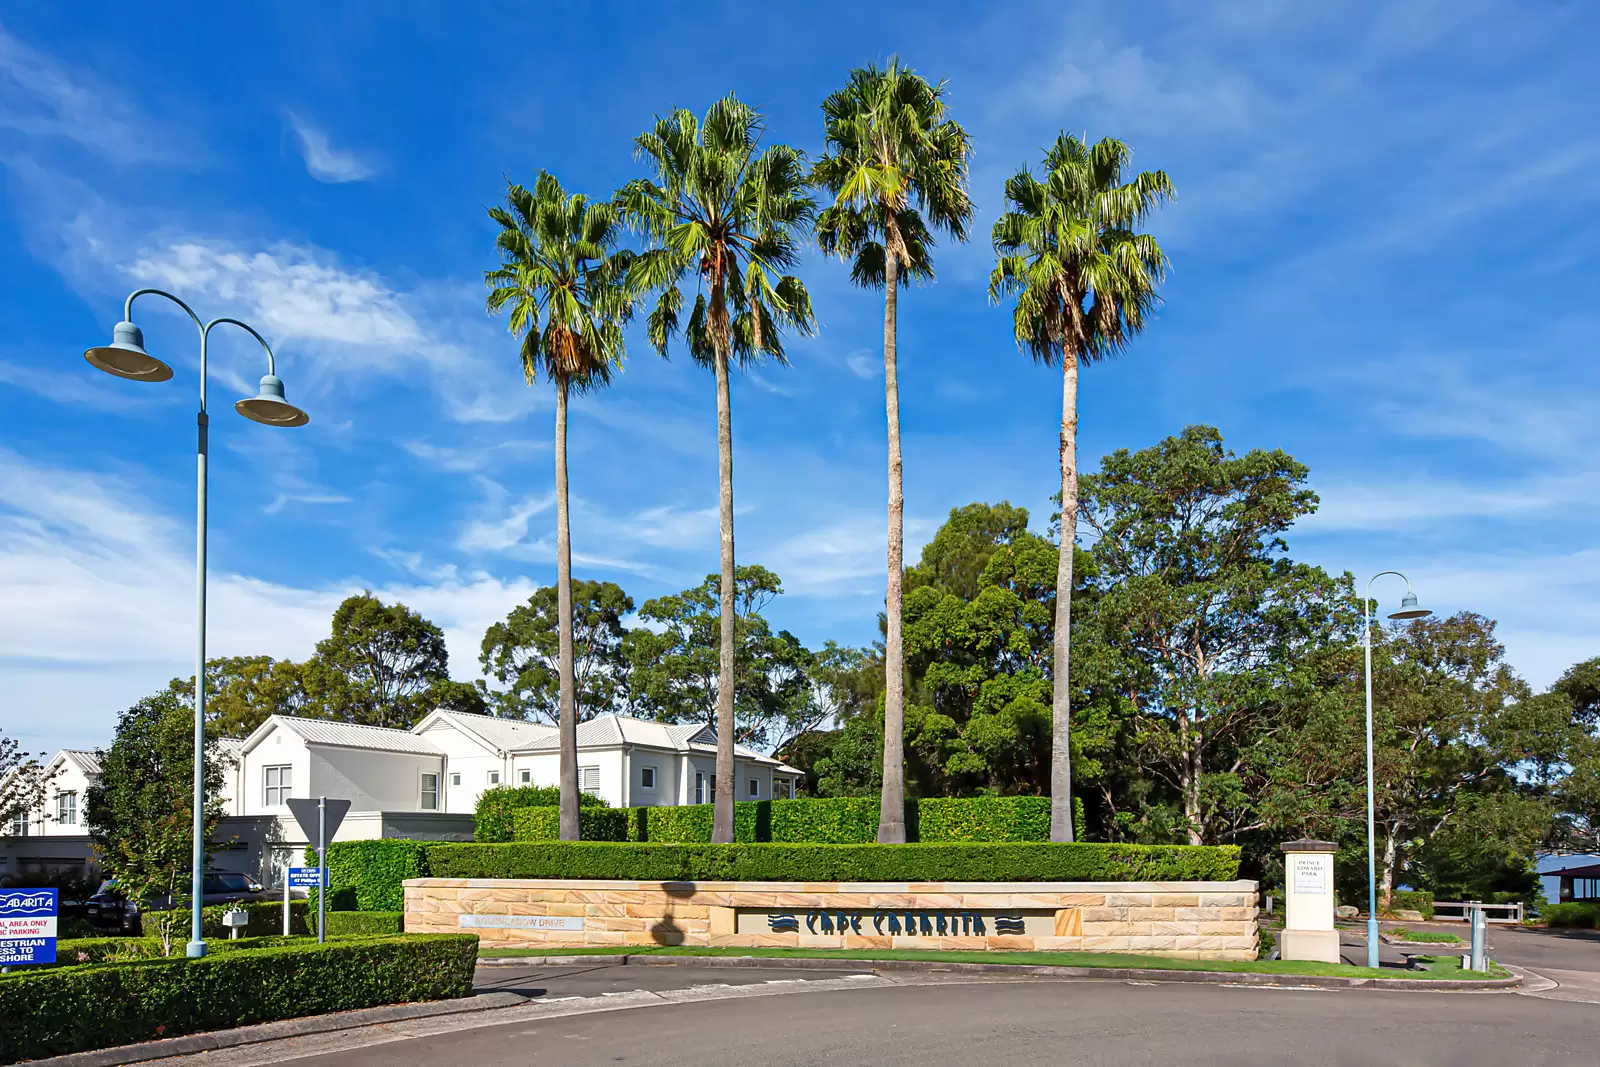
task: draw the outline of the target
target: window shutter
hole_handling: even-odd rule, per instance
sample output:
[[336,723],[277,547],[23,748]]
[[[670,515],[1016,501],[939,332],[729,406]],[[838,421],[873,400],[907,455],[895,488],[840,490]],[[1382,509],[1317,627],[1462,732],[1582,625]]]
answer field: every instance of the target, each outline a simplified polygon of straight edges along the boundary
[[585,766],[580,768],[580,788],[582,792],[598,795],[600,791],[600,770],[598,766]]

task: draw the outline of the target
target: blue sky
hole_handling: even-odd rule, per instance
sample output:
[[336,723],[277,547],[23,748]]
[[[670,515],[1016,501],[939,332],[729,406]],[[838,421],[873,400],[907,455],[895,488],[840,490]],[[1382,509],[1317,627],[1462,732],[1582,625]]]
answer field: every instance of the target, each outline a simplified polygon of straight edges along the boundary
[[[1027,504],[1042,529],[1055,479],[1059,379],[1020,356],[984,290],[1002,181],[1063,128],[1129,140],[1139,166],[1165,168],[1180,194],[1151,224],[1175,263],[1160,316],[1127,356],[1083,376],[1082,457],[1148,444],[1192,421],[1218,425],[1233,448],[1283,447],[1310,465],[1323,509],[1291,534],[1293,553],[1339,571],[1407,570],[1430,605],[1497,617],[1514,665],[1537,686],[1600,648],[1600,363],[1596,362],[1600,152],[1597,15],[1583,3],[1251,3],[808,5],[467,4],[331,5],[0,5],[0,518],[0,727],[36,748],[104,743],[125,704],[191,668],[195,339],[188,323],[147,297],[136,317],[179,376],[160,387],[98,375],[79,354],[108,336],[128,289],[150,283],[177,290],[203,314],[246,318],[273,341],[290,397],[313,414],[306,430],[270,431],[227,410],[265,370],[244,335],[219,336],[212,370],[211,653],[304,657],[343,594],[364,587],[405,600],[446,627],[456,676],[474,678],[481,630],[554,574],[550,390],[523,386],[512,341],[481,306],[494,235],[483,208],[542,167],[598,196],[640,172],[629,145],[656,112],[735,91],[767,113],[771,138],[818,149],[821,101],[853,65],[897,53],[926,75],[949,78],[951,107],[974,137],[975,241],[937,253],[938,280],[901,300],[901,369],[909,556],[953,507],[976,499]],[[882,595],[884,455],[879,295],[853,290],[841,265],[813,255],[802,266],[822,328],[791,346],[791,363],[734,382],[739,557],[777,570],[788,589],[770,615],[809,643],[871,640]],[[575,552],[580,575],[618,580],[638,599],[689,586],[717,566],[714,384],[683,356],[664,363],[635,336],[621,380],[577,408],[571,429]]]

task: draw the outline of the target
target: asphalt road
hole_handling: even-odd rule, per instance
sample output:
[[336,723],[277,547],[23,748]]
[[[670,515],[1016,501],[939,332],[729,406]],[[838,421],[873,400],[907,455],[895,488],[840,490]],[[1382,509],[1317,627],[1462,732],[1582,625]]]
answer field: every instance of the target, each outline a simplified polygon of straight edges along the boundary
[[478,992],[512,992],[525,997],[545,999],[572,997],[590,997],[636,990],[658,991],[683,989],[703,985],[754,985],[772,982],[790,982],[801,978],[820,979],[870,972],[870,967],[842,967],[836,971],[800,971],[778,968],[697,967],[690,964],[667,966],[621,966],[598,962],[552,966],[507,966],[478,967],[474,989]]
[[856,1067],[864,1063],[913,1067],[974,1067],[978,1064],[1133,1067],[1140,1065],[1416,1065],[1595,1064],[1600,1007],[1503,994],[1397,994],[1135,984],[1087,981],[889,986],[656,1006],[488,1026],[294,1060],[307,1067],[388,1067],[392,1065],[650,1065],[654,1067],[729,1065]]

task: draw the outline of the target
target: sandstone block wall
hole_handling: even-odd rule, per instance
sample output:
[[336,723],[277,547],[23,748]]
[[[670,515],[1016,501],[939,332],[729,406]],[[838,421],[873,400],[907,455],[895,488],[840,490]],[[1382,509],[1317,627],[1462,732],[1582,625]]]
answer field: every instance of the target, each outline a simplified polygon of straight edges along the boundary
[[486,945],[552,949],[577,946],[672,945],[778,947],[1071,950],[1156,954],[1211,959],[1255,959],[1257,950],[1257,884],[1250,881],[1211,883],[790,883],[431,879],[405,882],[405,923],[407,932],[477,932]]

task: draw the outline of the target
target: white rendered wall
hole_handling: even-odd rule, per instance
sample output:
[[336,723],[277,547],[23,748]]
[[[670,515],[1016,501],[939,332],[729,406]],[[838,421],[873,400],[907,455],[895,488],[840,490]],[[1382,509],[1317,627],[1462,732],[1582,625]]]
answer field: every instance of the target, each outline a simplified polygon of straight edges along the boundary
[[442,756],[313,745],[309,747],[310,770],[307,793],[295,790],[296,795],[336,797],[351,800],[351,811],[420,811],[421,777],[423,773],[440,773],[442,786],[445,760]]

